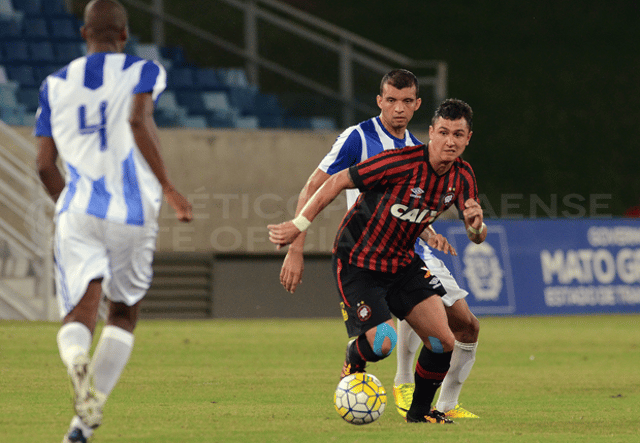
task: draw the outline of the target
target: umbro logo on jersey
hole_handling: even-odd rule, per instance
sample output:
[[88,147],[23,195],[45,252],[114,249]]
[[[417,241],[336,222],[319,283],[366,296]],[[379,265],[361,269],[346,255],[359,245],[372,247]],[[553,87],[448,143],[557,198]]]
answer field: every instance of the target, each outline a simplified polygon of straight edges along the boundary
[[411,197],[418,198],[425,192],[421,189],[422,188],[417,187],[411,189]]

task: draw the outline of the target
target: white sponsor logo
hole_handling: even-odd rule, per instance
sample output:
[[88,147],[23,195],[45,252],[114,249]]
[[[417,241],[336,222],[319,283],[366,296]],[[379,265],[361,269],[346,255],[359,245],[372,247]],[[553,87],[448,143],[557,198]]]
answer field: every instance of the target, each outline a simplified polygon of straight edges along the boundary
[[391,208],[391,214],[401,220],[410,222],[415,223],[420,223],[424,221],[427,216],[433,216],[437,215],[437,211],[432,211],[428,209],[421,210],[417,208],[409,210],[408,206],[400,204],[394,204]]

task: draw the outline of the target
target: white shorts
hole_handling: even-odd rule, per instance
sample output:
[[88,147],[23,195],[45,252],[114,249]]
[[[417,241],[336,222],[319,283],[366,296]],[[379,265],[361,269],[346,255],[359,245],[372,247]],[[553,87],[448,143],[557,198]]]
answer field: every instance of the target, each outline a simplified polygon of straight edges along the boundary
[[61,317],[66,316],[79,302],[86,292],[89,282],[95,279],[103,278],[102,289],[109,300],[132,306],[143,298],[149,287],[153,276],[152,265],[158,231],[157,227],[125,225],[104,220],[90,215],[65,212],[57,217],[54,244],[56,292]]
[[430,254],[428,256],[422,257],[427,267],[431,272],[432,274],[436,275],[443,285],[446,291],[445,295],[441,297],[445,306],[450,307],[458,300],[465,298],[468,294],[468,292],[459,287],[456,281],[448,269],[442,261],[434,256]]

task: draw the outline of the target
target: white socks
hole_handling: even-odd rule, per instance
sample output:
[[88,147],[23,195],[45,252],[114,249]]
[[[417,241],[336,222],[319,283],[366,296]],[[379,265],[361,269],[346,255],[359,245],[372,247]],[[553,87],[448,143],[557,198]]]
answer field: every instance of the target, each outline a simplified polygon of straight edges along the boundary
[[422,341],[405,320],[397,322],[398,343],[396,348],[397,366],[396,375],[394,381],[395,387],[407,383],[414,383],[415,364],[414,363],[417,351],[422,343]]
[[[90,373],[92,372],[94,388],[107,397],[116,384],[123,370],[127,363],[132,351],[134,340],[133,334],[114,326],[108,325],[103,328],[102,333],[90,364]],[[75,357],[82,354],[89,355],[92,342],[92,335],[90,331],[84,324],[77,322],[73,322],[62,325],[56,337],[61,358],[67,369],[71,366]],[[74,416],[70,425],[70,429],[77,427],[81,429],[85,437],[90,437],[93,433],[93,429],[84,424],[78,416]]]
[[445,412],[455,408],[457,404],[461,389],[471,370],[475,361],[476,351],[478,343],[463,343],[456,340],[451,360],[450,368],[442,384],[438,400],[436,404],[437,411]]
[[90,372],[92,372],[95,389],[106,396],[108,396],[118,381],[123,370],[126,365],[131,354],[134,342],[134,335],[120,328],[109,325],[104,327],[100,338],[92,359]]
[[62,325],[57,335],[57,340],[60,356],[67,369],[71,366],[75,357],[82,354],[88,355],[92,341],[92,335],[90,331],[84,324],[77,322],[73,322]]

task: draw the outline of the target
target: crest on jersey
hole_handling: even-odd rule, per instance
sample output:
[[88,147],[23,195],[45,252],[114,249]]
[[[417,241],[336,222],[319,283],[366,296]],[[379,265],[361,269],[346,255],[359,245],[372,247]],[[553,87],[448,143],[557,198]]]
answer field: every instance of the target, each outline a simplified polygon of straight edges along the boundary
[[424,192],[421,188],[417,187],[411,189],[411,197],[416,198],[420,198],[420,197]]
[[372,313],[371,308],[363,302],[359,302],[357,308],[357,316],[360,321],[366,321],[371,317]]

